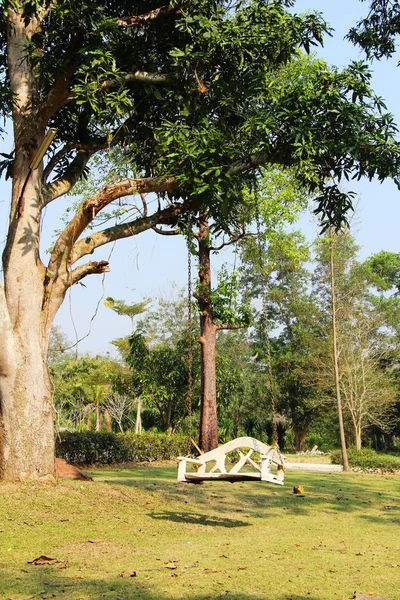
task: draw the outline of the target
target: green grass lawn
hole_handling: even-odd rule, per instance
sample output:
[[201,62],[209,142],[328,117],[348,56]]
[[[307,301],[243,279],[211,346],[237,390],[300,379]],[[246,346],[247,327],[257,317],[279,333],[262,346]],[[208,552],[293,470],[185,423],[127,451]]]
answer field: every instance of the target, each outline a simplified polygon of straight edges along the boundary
[[[287,472],[284,487],[255,482],[239,483],[208,482],[200,486],[176,483],[176,467],[155,465],[126,470],[97,470],[93,472],[95,482],[63,481],[56,486],[0,484],[0,599],[20,600],[30,597],[75,600],[131,600],[204,599],[225,597],[229,600],[339,600],[352,598],[355,591],[400,600],[400,476]],[[39,566],[28,563],[42,554],[58,560],[52,564]],[[304,497],[292,495],[292,486],[301,483],[306,491]],[[120,577],[133,572],[135,577]]]

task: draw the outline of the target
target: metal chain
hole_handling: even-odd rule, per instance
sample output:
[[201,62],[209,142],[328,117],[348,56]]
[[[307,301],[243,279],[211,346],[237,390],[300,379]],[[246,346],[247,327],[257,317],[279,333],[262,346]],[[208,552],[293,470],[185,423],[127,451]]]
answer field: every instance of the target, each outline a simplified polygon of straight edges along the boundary
[[278,436],[276,418],[276,401],[274,379],[273,375],[271,353],[268,322],[267,299],[267,293],[266,282],[264,274],[264,252],[265,246],[262,242],[261,237],[261,226],[258,205],[257,208],[256,215],[257,237],[259,256],[259,263],[261,282],[262,306],[262,320],[264,327],[266,353],[268,378],[270,391],[272,414],[272,433],[274,444],[278,445]]
[[192,340],[192,268],[190,242],[189,234],[188,233],[187,238],[188,266],[188,292],[187,303],[188,325],[188,385],[187,406],[187,410],[189,418],[189,435],[192,436],[192,407],[193,385],[193,363]]

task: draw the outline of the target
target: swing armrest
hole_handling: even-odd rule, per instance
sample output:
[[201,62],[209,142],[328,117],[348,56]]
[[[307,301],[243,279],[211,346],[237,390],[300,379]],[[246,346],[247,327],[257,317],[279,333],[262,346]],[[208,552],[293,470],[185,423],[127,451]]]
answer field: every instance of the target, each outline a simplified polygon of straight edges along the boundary
[[178,462],[184,461],[189,462],[193,464],[203,465],[204,464],[204,460],[203,462],[189,457],[179,457],[177,458]]
[[178,481],[181,482],[187,481],[186,476],[187,463],[191,463],[192,464],[197,465],[203,468],[203,470],[205,469],[205,465],[204,461],[199,461],[199,460],[188,457],[178,457]]

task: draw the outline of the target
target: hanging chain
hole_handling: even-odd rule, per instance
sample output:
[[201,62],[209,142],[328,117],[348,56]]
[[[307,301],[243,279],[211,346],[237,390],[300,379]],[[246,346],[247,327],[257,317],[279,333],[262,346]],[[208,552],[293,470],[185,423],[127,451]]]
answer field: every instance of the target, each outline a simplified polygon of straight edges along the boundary
[[278,437],[276,417],[276,403],[274,379],[273,375],[269,331],[267,300],[267,294],[266,279],[264,273],[264,252],[265,246],[261,239],[261,228],[259,211],[259,207],[257,205],[256,218],[257,234],[259,257],[259,264],[261,280],[262,308],[262,321],[264,326],[265,344],[267,363],[267,369],[271,400],[272,418],[272,433],[274,444],[278,445]]
[[188,383],[187,406],[187,411],[189,418],[189,435],[192,436],[192,407],[193,385],[193,363],[192,340],[192,267],[190,243],[189,232],[187,236],[188,268],[188,290],[187,303],[188,325]]

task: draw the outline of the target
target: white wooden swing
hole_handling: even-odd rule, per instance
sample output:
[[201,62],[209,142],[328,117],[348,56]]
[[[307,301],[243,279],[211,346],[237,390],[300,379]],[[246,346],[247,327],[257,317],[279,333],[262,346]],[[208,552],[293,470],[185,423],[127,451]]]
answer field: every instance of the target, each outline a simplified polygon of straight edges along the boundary
[[[199,484],[205,481],[220,480],[233,483],[240,481],[262,481],[280,485],[284,485],[284,467],[285,463],[283,455],[276,449],[272,448],[252,437],[239,437],[215,449],[200,455],[197,459],[189,457],[178,457],[178,482]],[[233,452],[240,458],[232,464],[227,464],[227,456]],[[188,471],[188,464],[197,467],[197,472]],[[259,453],[259,460],[253,460],[252,456],[253,452]],[[271,471],[271,467],[277,469],[275,473]],[[246,450],[245,455],[242,450]]]

